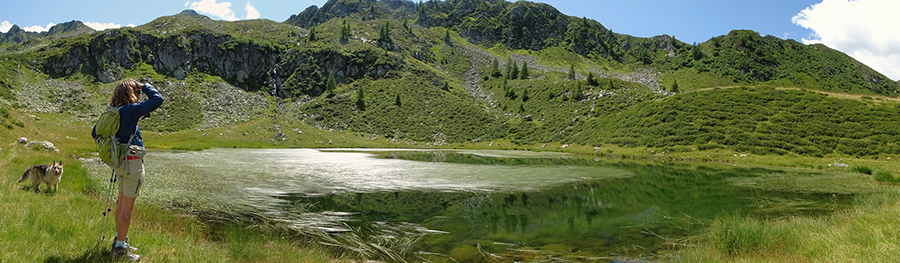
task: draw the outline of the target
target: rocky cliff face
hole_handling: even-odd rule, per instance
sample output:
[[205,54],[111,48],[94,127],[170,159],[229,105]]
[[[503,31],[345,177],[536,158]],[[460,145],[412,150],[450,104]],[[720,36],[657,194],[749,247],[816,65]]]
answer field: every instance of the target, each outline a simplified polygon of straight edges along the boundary
[[389,0],[385,1],[371,0],[350,1],[330,0],[320,8],[314,5],[309,7],[299,14],[293,15],[282,23],[284,23],[306,28],[323,23],[331,19],[346,17],[354,13],[362,15],[368,19],[372,19],[381,15],[387,14],[391,14],[400,9],[404,9],[413,13],[416,9],[416,5],[413,1],[397,0]]
[[[120,80],[126,70],[137,64],[144,63],[151,65],[156,72],[183,80],[187,75],[198,72],[221,77],[233,85],[249,91],[264,89],[271,90],[273,84],[277,83],[279,88],[278,96],[284,97],[303,94],[317,95],[324,91],[324,83],[329,74],[333,73],[339,82],[366,77],[381,78],[389,71],[401,67],[402,62],[386,58],[384,53],[363,51],[354,53],[328,49],[287,49],[280,45],[260,41],[248,40],[244,37],[201,30],[162,35],[153,34],[141,29],[124,28],[105,31],[92,36],[89,42],[74,45],[64,52],[50,56],[40,63],[41,69],[52,76],[64,76],[79,72],[96,75],[101,82],[108,83]],[[286,80],[292,85],[283,85]]]

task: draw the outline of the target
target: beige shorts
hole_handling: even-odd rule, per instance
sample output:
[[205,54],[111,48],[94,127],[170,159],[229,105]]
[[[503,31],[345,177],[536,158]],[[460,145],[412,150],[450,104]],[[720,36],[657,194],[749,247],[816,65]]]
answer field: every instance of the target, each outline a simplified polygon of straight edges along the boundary
[[124,196],[134,198],[139,196],[144,177],[143,155],[145,154],[141,151],[137,156],[133,156],[130,151],[126,156],[128,156],[128,160],[121,161],[116,171],[117,175],[117,184],[119,191],[123,193]]

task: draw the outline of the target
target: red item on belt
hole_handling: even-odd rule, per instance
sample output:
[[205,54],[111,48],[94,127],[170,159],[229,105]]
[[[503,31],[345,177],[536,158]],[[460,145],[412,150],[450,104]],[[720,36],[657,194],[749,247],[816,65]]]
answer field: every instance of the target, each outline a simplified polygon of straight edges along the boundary
[[137,157],[133,156],[131,157],[127,157],[126,160],[134,160],[139,159],[142,157]]

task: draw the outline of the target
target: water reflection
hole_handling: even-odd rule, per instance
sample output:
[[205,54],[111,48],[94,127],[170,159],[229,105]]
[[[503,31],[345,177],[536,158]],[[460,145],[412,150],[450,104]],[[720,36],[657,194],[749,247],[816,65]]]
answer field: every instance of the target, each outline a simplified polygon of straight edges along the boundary
[[678,165],[610,163],[558,154],[534,155],[517,152],[387,151],[325,152],[314,150],[279,150],[215,149],[210,151],[154,153],[148,155],[145,200],[165,205],[224,211],[260,210],[269,219],[291,222],[297,228],[315,228],[333,232],[384,227],[403,227],[417,233],[429,233],[417,247],[438,262],[450,257],[459,262],[477,262],[485,259],[485,255],[512,260],[525,260],[536,255],[548,255],[569,260],[582,260],[613,255],[636,256],[653,254],[663,243],[665,238],[679,238],[696,233],[705,221],[724,214],[770,217],[798,214],[825,214],[846,203],[849,198],[828,193],[801,193],[766,191],[738,186],[732,183],[734,179],[751,178],[773,172],[762,169],[694,167]]

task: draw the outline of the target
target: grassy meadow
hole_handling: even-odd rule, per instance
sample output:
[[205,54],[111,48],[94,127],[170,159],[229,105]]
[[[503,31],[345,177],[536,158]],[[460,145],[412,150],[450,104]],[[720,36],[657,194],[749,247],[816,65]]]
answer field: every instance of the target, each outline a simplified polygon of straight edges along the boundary
[[[678,240],[669,240],[667,248],[656,258],[692,262],[891,262],[900,248],[900,219],[896,215],[900,209],[900,190],[893,184],[875,182],[874,174],[894,180],[900,165],[892,158],[858,158],[843,156],[755,155],[720,149],[668,153],[655,148],[604,145],[601,151],[581,144],[564,147],[558,143],[543,145],[520,145],[498,140],[492,148],[524,149],[542,151],[557,151],[654,162],[714,162],[827,170],[839,172],[859,172],[861,176],[872,177],[866,191],[856,193],[855,206],[828,215],[775,218],[755,218],[723,216],[705,224],[709,228],[700,235]],[[0,170],[3,174],[0,195],[5,213],[0,218],[3,252],[0,262],[104,262],[109,260],[109,240],[97,243],[106,186],[93,180],[75,157],[90,157],[94,145],[87,135],[90,124],[58,114],[25,114],[7,110],[6,123],[19,121],[10,128],[1,128]],[[138,201],[130,237],[144,259],[156,262],[340,262],[350,260],[281,230],[262,226],[216,225],[205,222],[198,216]],[[345,132],[319,130],[299,124],[295,127],[279,122],[283,131],[303,131],[284,141],[272,141],[267,137],[275,128],[272,119],[258,119],[244,124],[206,130],[167,133],[147,132],[144,139],[158,150],[172,149],[195,150],[217,147],[398,147],[402,145]],[[67,168],[57,193],[33,193],[27,183],[16,183],[24,169],[35,164],[49,163],[61,159]],[[813,178],[780,178],[771,180],[763,178],[759,187],[792,187],[800,190],[812,187],[835,187],[844,183]],[[28,148],[15,142],[19,136],[38,141],[52,141],[61,149],[59,153]],[[486,142],[474,143],[452,143],[444,146],[452,148],[489,148]],[[110,240],[113,233],[110,222],[104,235]],[[827,165],[835,162],[847,164],[847,168]]]
[[[113,222],[108,222],[103,235],[107,240],[98,243],[107,185],[93,180],[76,156],[88,156],[94,147],[89,135],[89,124],[57,114],[23,114],[7,110],[8,117],[0,116],[3,122],[21,122],[22,126],[0,127],[0,174],[0,204],[4,213],[0,214],[0,237],[0,251],[0,262],[111,262],[110,244],[114,235]],[[277,230],[264,228],[218,227],[202,221],[196,216],[141,202],[139,197],[133,216],[130,238],[146,262],[346,262],[336,255]],[[57,192],[48,192],[42,183],[40,193],[33,192],[29,181],[16,183],[26,168],[36,164],[46,164],[60,159],[66,168]],[[20,136],[33,141],[52,141],[60,152],[27,148],[16,142]],[[153,138],[147,138],[149,144],[160,142]],[[212,147],[206,143],[196,147]]]

